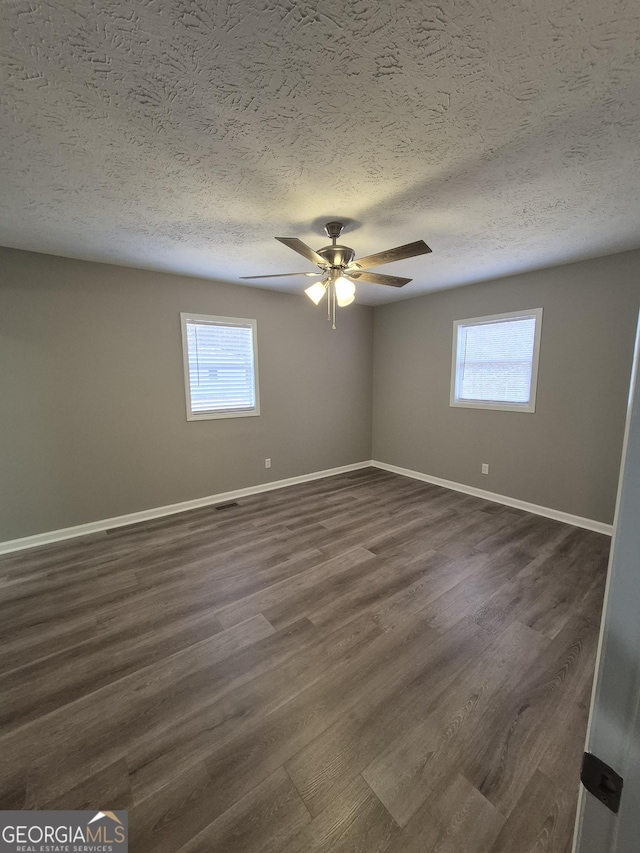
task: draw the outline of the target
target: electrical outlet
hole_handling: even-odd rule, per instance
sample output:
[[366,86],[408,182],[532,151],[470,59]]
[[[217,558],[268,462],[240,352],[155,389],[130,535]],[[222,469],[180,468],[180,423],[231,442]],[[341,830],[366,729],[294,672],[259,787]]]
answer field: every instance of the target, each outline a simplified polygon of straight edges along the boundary
[[271,458],[265,458],[265,468],[267,469],[271,468]]
[[489,465],[486,463],[482,463],[481,470],[483,475],[484,474],[488,474],[489,472]]

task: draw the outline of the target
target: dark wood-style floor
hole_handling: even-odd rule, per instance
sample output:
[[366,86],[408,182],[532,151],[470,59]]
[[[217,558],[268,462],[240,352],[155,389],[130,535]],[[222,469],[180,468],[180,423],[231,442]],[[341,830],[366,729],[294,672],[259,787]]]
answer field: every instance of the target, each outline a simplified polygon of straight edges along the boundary
[[0,560],[0,808],[128,809],[132,853],[277,853],[414,851],[418,853],[569,853],[609,543],[607,537],[374,469],[368,469],[241,500],[238,507],[217,511],[211,508],[5,557]]

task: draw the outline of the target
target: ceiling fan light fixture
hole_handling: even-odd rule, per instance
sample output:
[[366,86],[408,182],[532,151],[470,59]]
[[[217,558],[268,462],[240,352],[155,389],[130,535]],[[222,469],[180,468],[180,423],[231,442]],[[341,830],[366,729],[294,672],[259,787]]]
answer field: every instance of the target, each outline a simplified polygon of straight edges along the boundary
[[355,283],[345,276],[339,276],[334,283],[337,303],[339,307],[345,307],[351,304],[355,298]]
[[316,282],[305,289],[305,293],[312,301],[316,305],[318,305],[324,296],[326,289],[326,282],[320,281],[321,282]]

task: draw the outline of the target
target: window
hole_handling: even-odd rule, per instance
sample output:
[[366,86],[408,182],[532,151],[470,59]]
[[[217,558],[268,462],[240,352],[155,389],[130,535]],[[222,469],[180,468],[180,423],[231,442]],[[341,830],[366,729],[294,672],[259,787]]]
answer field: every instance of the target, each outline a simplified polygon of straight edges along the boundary
[[187,419],[192,420],[259,415],[256,320],[191,314],[181,314],[187,412]]
[[454,321],[451,395],[450,406],[508,410],[507,411],[535,412],[539,349],[542,318],[542,308],[523,311],[458,321]]

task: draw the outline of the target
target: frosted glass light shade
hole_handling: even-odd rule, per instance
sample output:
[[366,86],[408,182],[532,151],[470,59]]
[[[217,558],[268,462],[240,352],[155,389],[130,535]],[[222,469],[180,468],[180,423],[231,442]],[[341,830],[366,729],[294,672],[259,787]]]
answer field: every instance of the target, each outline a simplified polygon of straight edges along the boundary
[[352,303],[355,297],[355,284],[349,279],[343,276],[339,276],[334,283],[338,307],[345,307]]
[[325,282],[316,282],[304,290],[304,293],[314,302],[317,306],[325,294]]

